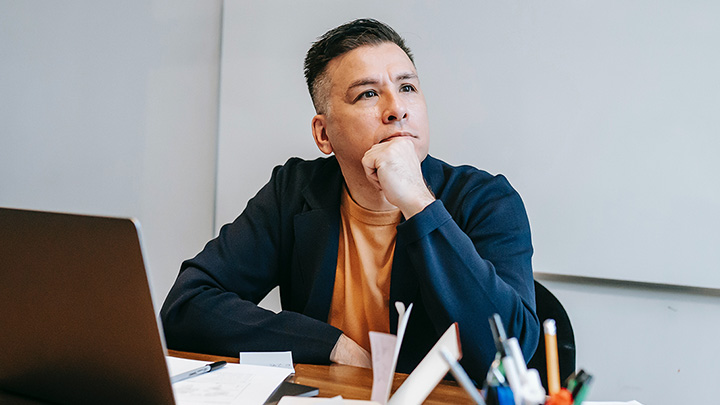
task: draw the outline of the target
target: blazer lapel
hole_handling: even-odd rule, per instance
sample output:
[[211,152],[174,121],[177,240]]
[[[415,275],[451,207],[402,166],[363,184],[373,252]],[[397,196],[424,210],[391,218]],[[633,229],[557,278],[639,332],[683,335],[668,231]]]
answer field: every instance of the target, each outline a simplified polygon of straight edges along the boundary
[[[310,209],[294,217],[297,264],[299,266],[302,285],[311,287],[304,289],[309,292],[303,313],[316,319],[327,322],[333,293],[337,261],[340,215],[339,210],[341,188],[345,185],[337,160],[332,157],[316,174],[302,192]],[[412,264],[404,249],[405,242],[399,234],[396,244],[391,280],[390,301],[390,332],[396,333],[398,317],[394,307],[395,301],[400,301],[408,305],[417,299],[419,285],[412,269]],[[422,165],[423,173],[430,187],[442,185],[438,161],[428,155]]]
[[327,322],[331,303],[336,271],[339,234],[340,215],[339,210],[341,188],[344,184],[343,178],[336,160],[332,157],[320,171],[310,180],[308,185],[302,192],[308,205],[309,210],[295,216],[294,221],[297,262],[302,280],[303,285],[309,286],[306,304],[303,313],[313,318]]
[[417,299],[419,284],[412,268],[412,264],[406,252],[405,246],[406,242],[403,240],[402,235],[398,234],[393,261],[390,291],[389,305],[390,333],[397,334],[398,314],[395,308],[395,302],[399,301],[404,303],[406,308]]

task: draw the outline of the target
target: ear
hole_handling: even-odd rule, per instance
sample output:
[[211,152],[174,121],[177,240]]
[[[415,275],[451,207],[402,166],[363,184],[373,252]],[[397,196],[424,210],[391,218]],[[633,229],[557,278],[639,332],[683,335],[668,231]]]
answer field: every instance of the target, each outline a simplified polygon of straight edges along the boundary
[[327,117],[322,114],[318,114],[313,117],[312,122],[312,131],[315,142],[318,147],[320,151],[327,155],[332,154],[333,149],[329,139],[327,135]]

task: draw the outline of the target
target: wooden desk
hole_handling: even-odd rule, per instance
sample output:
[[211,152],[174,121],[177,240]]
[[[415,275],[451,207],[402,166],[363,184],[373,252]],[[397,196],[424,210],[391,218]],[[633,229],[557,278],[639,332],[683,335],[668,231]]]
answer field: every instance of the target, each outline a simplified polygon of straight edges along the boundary
[[[369,400],[371,396],[372,382],[372,370],[350,366],[334,364],[330,365],[295,364],[295,375],[290,381],[319,388],[319,397],[333,397],[339,395],[346,399],[360,399]],[[429,404],[472,404],[471,400],[465,391],[454,382],[450,381],[441,381],[424,403]],[[238,363],[239,359],[235,358],[184,352],[169,350],[168,354],[172,356],[205,361],[215,361],[224,360],[230,363]],[[394,378],[392,392],[396,390],[407,377],[407,374],[396,373]]]

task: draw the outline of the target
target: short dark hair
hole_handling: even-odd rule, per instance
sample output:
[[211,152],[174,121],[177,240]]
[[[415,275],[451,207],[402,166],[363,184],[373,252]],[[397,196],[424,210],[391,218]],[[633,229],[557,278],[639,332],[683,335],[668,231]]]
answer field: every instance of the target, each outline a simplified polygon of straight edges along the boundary
[[325,81],[324,74],[328,63],[333,59],[357,48],[367,45],[379,45],[386,42],[394,43],[405,52],[414,65],[414,60],[411,52],[400,35],[389,26],[374,19],[357,19],[330,30],[313,43],[306,56],[304,63],[304,72],[309,92],[315,108],[318,113],[325,113],[324,108],[327,101],[318,94],[320,86]]

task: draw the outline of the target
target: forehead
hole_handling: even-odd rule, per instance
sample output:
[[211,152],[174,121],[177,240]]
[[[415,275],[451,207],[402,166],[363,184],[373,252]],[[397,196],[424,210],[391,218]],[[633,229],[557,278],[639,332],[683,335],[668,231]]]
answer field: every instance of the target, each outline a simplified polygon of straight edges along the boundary
[[386,42],[378,45],[365,45],[348,52],[330,61],[327,66],[327,73],[333,87],[343,87],[352,82],[362,78],[371,78],[378,79],[382,76],[394,77],[398,73],[416,72],[414,65],[405,52],[394,43]]

